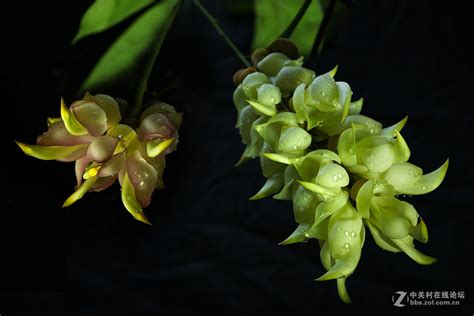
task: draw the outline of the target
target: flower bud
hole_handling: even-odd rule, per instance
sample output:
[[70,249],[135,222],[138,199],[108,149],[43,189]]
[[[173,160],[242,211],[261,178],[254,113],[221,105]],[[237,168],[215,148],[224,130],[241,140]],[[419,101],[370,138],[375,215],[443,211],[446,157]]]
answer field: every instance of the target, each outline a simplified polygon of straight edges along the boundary
[[296,59],[300,57],[301,56],[298,48],[295,43],[290,40],[286,38],[276,38],[267,48],[267,49],[269,53],[278,52],[282,53],[291,59]]
[[280,70],[275,79],[275,83],[280,89],[284,97],[288,95],[288,94],[293,93],[297,86],[301,84],[301,83],[308,84],[312,81],[315,75],[314,71],[302,67],[292,66],[285,66]]

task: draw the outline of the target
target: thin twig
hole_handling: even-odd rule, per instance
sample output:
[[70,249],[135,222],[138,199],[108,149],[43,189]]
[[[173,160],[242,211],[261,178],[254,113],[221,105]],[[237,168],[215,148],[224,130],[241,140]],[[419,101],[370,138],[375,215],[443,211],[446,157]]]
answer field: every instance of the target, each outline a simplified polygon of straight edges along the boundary
[[327,6],[325,11],[324,16],[319,28],[316,39],[313,45],[313,50],[317,55],[318,53],[321,45],[325,37],[325,35],[327,31],[331,17],[335,7],[337,0],[330,0],[330,1]]
[[193,0],[194,3],[200,10],[213,26],[219,34],[223,37],[227,44],[233,51],[241,61],[246,67],[251,67],[250,63],[246,58],[240,51],[219,25],[217,21],[202,4],[201,4],[199,0]]
[[305,0],[303,4],[291,22],[285,30],[279,37],[282,38],[289,38],[292,34],[298,25],[300,21],[304,15],[311,4],[312,0]]

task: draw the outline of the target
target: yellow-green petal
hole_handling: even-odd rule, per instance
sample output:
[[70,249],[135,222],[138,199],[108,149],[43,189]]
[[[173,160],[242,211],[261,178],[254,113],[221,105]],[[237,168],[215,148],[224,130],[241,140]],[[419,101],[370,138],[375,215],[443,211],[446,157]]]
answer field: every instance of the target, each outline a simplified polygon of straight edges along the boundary
[[302,242],[308,239],[305,235],[305,232],[309,229],[310,225],[308,224],[300,224],[290,236],[283,241],[278,244],[281,245],[287,245]]
[[82,185],[70,196],[69,196],[63,204],[62,207],[67,207],[71,205],[81,198],[87,193],[97,180],[97,177],[91,177],[82,183]]
[[[16,143],[25,154],[42,160],[53,160],[57,159],[66,158],[71,155],[78,154],[85,154],[88,144],[82,144],[71,146],[48,146],[34,145],[30,145],[15,141]],[[74,157],[70,158],[73,159]]]
[[60,107],[61,117],[64,123],[67,130],[71,135],[78,136],[89,134],[86,128],[79,122],[71,111],[67,108],[65,103],[63,99],[61,99],[61,103]]
[[393,241],[384,235],[383,235],[382,231],[371,222],[371,220],[367,219],[366,218],[365,223],[368,226],[376,244],[382,249],[388,251],[396,253],[401,252],[401,251]]
[[429,256],[422,253],[416,249],[411,245],[407,244],[405,240],[399,239],[392,239],[393,243],[394,243],[404,252],[412,259],[419,264],[424,265],[428,265],[432,264],[437,261],[437,259]]
[[410,228],[410,235],[417,240],[423,243],[427,243],[429,238],[428,233],[427,227],[423,220],[420,217],[419,224],[418,222],[417,226],[413,227]]
[[147,155],[150,157],[156,157],[165,151],[174,142],[175,138],[171,138],[161,141],[163,140],[158,140],[148,141],[147,144]]
[[356,203],[357,209],[360,214],[362,218],[369,218],[370,214],[369,212],[371,203],[372,197],[374,193],[374,180],[369,180],[364,183],[360,188],[357,194],[356,201]]
[[270,160],[284,164],[289,165],[293,164],[292,163],[289,157],[288,157],[284,155],[273,153],[262,153],[261,155]]
[[128,212],[130,212],[134,218],[142,222],[147,224],[151,224],[146,217],[143,212],[143,210],[135,195],[135,192],[132,184],[128,176],[127,172],[125,172],[123,177],[122,184],[121,198],[124,205]]
[[337,287],[339,296],[344,303],[351,303],[351,300],[346,288],[345,281],[346,281],[346,277],[342,277],[342,278],[337,279]]
[[398,192],[403,194],[418,195],[425,194],[430,192],[436,189],[442,182],[446,174],[449,164],[449,158],[443,165],[434,171],[428,174],[422,176],[412,185],[408,187],[399,188]]
[[250,198],[250,200],[256,200],[264,198],[276,193],[282,188],[283,184],[283,175],[282,173],[280,174],[276,174],[267,179],[266,183],[264,185],[255,195]]
[[263,115],[271,116],[275,115],[277,111],[275,106],[273,105],[266,105],[255,101],[247,100],[248,104],[250,104],[254,109],[260,113],[265,114]]

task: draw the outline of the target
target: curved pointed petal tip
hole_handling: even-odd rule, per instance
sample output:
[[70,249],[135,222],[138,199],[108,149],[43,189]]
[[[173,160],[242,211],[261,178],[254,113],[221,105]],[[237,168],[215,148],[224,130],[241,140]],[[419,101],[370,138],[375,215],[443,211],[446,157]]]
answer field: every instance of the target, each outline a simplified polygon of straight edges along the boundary
[[86,149],[87,145],[83,144],[71,146],[51,146],[31,145],[16,141],[15,142],[25,154],[42,160],[53,160],[58,159],[69,158],[73,159],[76,153],[79,155]]

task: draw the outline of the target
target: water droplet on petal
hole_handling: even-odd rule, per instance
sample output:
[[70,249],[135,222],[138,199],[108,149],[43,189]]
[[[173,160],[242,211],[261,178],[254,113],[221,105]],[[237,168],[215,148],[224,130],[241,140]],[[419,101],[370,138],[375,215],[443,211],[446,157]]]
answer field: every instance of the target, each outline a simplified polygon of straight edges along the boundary
[[144,181],[140,181],[138,185],[141,186],[143,186],[144,185]]
[[354,238],[355,238],[357,234],[355,232],[351,232],[351,237]]
[[425,185],[423,185],[422,188],[423,191],[426,191],[427,190],[427,186]]
[[350,249],[351,247],[349,243],[345,243],[344,246],[345,249]]
[[344,232],[345,236],[349,237],[347,236],[349,236],[349,232],[347,231]]

